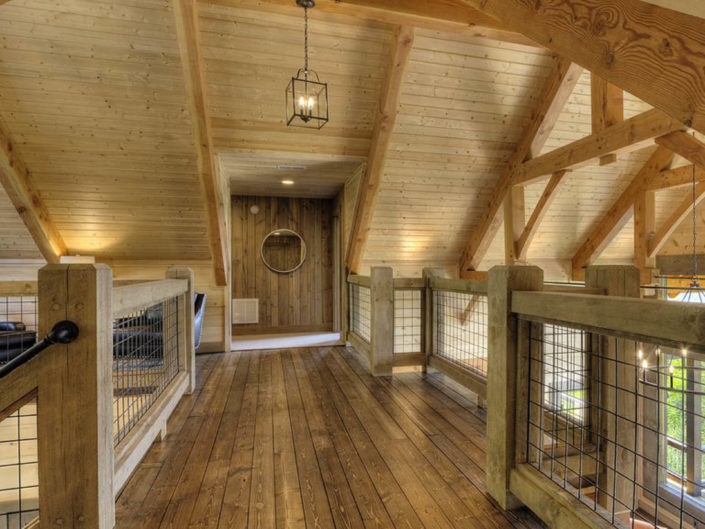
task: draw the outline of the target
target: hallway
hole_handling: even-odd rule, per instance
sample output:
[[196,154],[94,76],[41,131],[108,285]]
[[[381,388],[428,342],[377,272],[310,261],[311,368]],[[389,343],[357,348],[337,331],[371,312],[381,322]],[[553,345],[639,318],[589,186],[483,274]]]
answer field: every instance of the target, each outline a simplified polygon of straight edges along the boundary
[[193,396],[184,398],[170,420],[166,441],[155,443],[117,500],[117,528],[245,528],[480,528],[539,527],[540,523],[527,511],[503,514],[484,496],[485,432],[484,411],[435,377],[424,377],[416,373],[400,374],[391,379],[370,377],[342,347],[233,353],[198,357],[198,387]]

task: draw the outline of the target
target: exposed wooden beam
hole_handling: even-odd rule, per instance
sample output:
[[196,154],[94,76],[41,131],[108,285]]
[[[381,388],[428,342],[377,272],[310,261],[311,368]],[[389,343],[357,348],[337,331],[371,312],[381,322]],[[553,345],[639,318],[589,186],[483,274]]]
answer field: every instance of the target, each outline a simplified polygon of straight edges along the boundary
[[559,59],[557,67],[558,75],[562,77],[553,97],[548,105],[540,125],[531,144],[530,157],[533,158],[539,156],[569,98],[573,92],[583,72],[583,68],[564,59]]
[[658,229],[648,245],[648,257],[655,258],[657,253],[662,249],[682,222],[692,214],[692,206],[694,197],[696,205],[702,201],[705,197],[705,182],[700,182],[695,189],[695,198],[691,192],[682,201],[672,212],[662,226]]
[[634,265],[641,270],[644,283],[651,283],[651,272],[655,267],[655,259],[650,257],[648,250],[649,241],[654,237],[655,231],[655,191],[648,190],[643,187],[637,194],[634,204]]
[[[653,176],[647,184],[647,189],[656,191],[691,184],[692,180],[693,165],[688,165],[679,168],[663,171]],[[695,166],[696,174],[696,182],[705,181],[705,170]]]
[[582,275],[584,267],[596,259],[624,226],[633,212],[633,206],[638,194],[644,190],[650,178],[655,174],[670,166],[673,159],[673,152],[659,146],[626,189],[608,211],[606,215],[597,222],[583,244],[576,253],[572,260],[573,277],[577,279]]
[[[622,121],[624,117],[623,90],[609,83],[594,73],[591,76],[591,105],[592,133],[596,134]],[[613,153],[600,158],[600,165],[605,165],[615,162],[618,156]]]
[[552,176],[538,201],[530,218],[519,238],[516,244],[516,254],[519,261],[526,260],[528,250],[535,235],[552,202],[555,198],[565,175],[567,171],[559,171]]
[[560,112],[575,86],[580,75],[581,70],[565,59],[557,57],[551,73],[545,83],[529,122],[520,137],[515,150],[494,190],[487,209],[473,233],[460,260],[460,276],[465,277],[466,272],[477,269],[497,231],[502,220],[500,209],[508,193],[516,172],[523,162],[540,151],[554,126]]
[[705,169],[705,144],[690,134],[680,131],[657,138],[656,142],[660,145],[667,148],[703,169]]
[[367,168],[360,185],[351,234],[347,251],[346,261],[349,271],[354,273],[358,271],[371,226],[372,217],[386,158],[389,144],[397,114],[404,73],[413,46],[414,36],[414,29],[407,26],[398,26],[390,55],[390,61],[386,81],[381,93],[379,109],[376,118],[368,159]]
[[512,186],[509,190],[505,198],[504,205],[505,251],[505,264],[514,264],[519,261],[516,242],[521,235],[526,225],[524,188],[520,186]]
[[705,20],[636,0],[614,0],[607,5],[603,0],[561,0],[550,2],[538,2],[523,0],[459,0],[465,4],[501,21],[508,29],[517,31],[590,70],[609,82],[635,95],[689,127],[705,133]]
[[610,127],[601,132],[576,141],[538,157],[525,162],[517,171],[513,181],[514,185],[524,185],[538,181],[560,170],[573,169],[595,162],[606,154],[635,150],[646,147],[654,142],[655,138],[683,128],[682,124],[657,109],[652,109]]
[[[536,42],[519,33],[506,30],[500,22],[463,4],[458,0],[445,0],[430,2],[417,2],[402,0],[316,0],[316,10],[383,22],[396,26],[400,25],[482,37],[535,47],[539,46]],[[296,7],[294,0],[208,0],[208,3],[233,6],[258,5],[264,3]]]
[[8,131],[0,121],[0,182],[36,244],[43,257],[50,263],[58,263],[61,256],[67,254],[67,248],[59,232],[52,222],[48,211],[39,192],[33,184],[31,174],[22,158],[15,148]]
[[210,250],[214,265],[216,284],[224,287],[228,282],[230,266],[228,252],[227,229],[224,203],[218,180],[218,171],[215,161],[212,137],[208,113],[207,93],[199,40],[199,29],[197,7],[195,0],[173,0],[176,27],[181,58],[191,116],[198,161],[198,168],[208,219]]

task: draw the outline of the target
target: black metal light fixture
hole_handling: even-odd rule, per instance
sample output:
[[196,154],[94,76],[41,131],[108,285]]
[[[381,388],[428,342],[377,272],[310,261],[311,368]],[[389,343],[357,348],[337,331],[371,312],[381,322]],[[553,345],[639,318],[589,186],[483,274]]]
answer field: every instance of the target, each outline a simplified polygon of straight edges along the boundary
[[298,70],[296,76],[292,78],[286,90],[286,114],[287,126],[291,126],[320,129],[329,121],[327,84],[320,81],[317,73],[309,69],[308,50],[308,9],[315,7],[315,0],[296,0],[297,5],[303,8],[305,25],[304,38],[304,67]]

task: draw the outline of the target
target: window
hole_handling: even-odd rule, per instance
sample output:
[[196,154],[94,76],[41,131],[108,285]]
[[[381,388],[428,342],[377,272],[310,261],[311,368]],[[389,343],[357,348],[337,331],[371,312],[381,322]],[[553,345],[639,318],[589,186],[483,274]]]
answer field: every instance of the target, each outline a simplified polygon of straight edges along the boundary
[[685,484],[685,492],[692,497],[701,497],[703,486],[703,465],[704,461],[703,442],[705,438],[703,430],[703,391],[705,379],[705,362],[690,355],[674,353],[662,355],[665,368],[661,372],[668,373],[663,404],[665,414],[666,438],[666,465],[668,472],[667,483],[680,489]]

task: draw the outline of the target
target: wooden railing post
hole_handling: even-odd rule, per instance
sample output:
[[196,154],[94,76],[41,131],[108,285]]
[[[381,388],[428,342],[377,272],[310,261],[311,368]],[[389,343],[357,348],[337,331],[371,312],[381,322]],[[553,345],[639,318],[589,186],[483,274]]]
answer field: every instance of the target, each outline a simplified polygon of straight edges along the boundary
[[[591,371],[598,374],[599,384],[590,384],[592,389],[591,402],[600,402],[600,410],[595,406],[591,406],[594,424],[601,425],[600,436],[609,442],[603,442],[600,457],[606,461],[620,461],[621,472],[616,476],[608,465],[602,465],[599,480],[601,489],[605,494],[598,494],[597,502],[609,511],[613,509],[612,497],[623,503],[629,502],[634,489],[630,480],[625,478],[634,467],[631,451],[622,447],[634,445],[634,428],[627,423],[638,419],[631,413],[635,408],[634,397],[639,389],[636,385],[637,375],[634,371],[638,364],[635,343],[631,340],[593,335],[592,346]],[[608,296],[632,297],[640,297],[640,270],[634,266],[591,266],[586,268],[586,287],[603,289]],[[621,399],[618,405],[616,398],[615,387],[622,387]],[[627,420],[614,421],[617,414]],[[619,438],[619,447],[614,443]],[[658,411],[652,416],[656,420]]]
[[393,366],[394,338],[394,299],[393,270],[388,267],[372,267],[371,272],[371,289],[370,293],[371,311],[371,340],[370,344],[371,354],[371,360],[370,365],[372,373],[376,375],[391,375]]
[[433,293],[430,282],[433,277],[443,277],[443,270],[436,268],[424,268],[422,272],[425,286],[424,291],[424,301],[423,306],[424,310],[423,321],[423,344],[424,362],[423,369],[426,373],[430,358],[433,352],[434,342],[434,324],[433,320],[434,316],[433,297]]
[[179,338],[178,343],[179,351],[178,356],[179,360],[179,371],[185,371],[189,376],[189,384],[185,394],[192,394],[194,390],[196,382],[195,341],[195,327],[194,322],[195,310],[194,287],[194,272],[189,268],[171,267],[167,270],[166,278],[171,279],[187,279],[189,287],[186,293],[179,297],[178,304],[178,312],[177,317]]
[[517,408],[517,386],[523,382],[519,378],[527,368],[520,363],[528,363],[528,355],[519,355],[519,335],[526,336],[520,327],[526,324],[513,315],[511,309],[511,299],[512,291],[534,291],[543,289],[543,272],[540,268],[529,266],[498,266],[490,270],[488,288],[488,369],[487,392],[487,467],[486,474],[487,492],[506,510],[522,505],[509,491],[509,476],[516,463],[515,459]]
[[67,345],[56,344],[42,354],[38,388],[38,438],[40,527],[45,528],[82,528],[111,529],[115,523],[115,507],[113,481],[114,461],[112,411],[112,270],[105,265],[85,264],[53,265],[46,266],[39,271],[39,335],[44,337],[57,321],[70,320],[77,324],[79,331],[78,339]]

